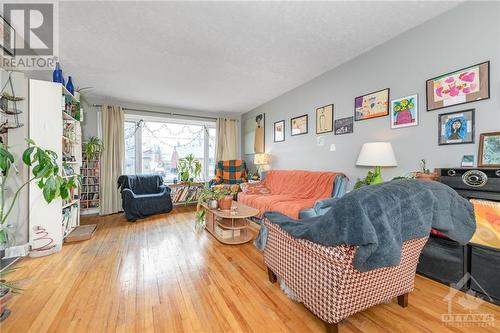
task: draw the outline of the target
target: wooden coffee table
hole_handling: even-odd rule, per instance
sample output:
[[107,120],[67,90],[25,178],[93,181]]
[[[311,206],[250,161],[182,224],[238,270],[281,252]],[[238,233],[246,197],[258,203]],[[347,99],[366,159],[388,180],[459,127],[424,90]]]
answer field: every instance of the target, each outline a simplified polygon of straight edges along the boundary
[[220,242],[226,244],[242,244],[250,241],[253,237],[249,224],[250,223],[249,218],[256,216],[259,212],[259,210],[234,201],[232,206],[236,205],[235,211],[227,210],[211,209],[205,204],[202,205],[206,212],[205,218],[206,222],[205,228],[209,232]]

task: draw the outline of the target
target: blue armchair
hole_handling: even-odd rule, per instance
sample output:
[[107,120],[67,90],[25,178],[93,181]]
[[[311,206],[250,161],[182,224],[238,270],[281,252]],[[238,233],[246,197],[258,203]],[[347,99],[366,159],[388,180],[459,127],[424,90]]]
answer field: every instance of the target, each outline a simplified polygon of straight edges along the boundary
[[128,221],[134,221],[151,215],[170,212],[172,209],[172,203],[170,194],[171,190],[168,186],[164,185],[162,177],[158,175],[123,175],[118,178],[118,186],[121,191],[123,210]]

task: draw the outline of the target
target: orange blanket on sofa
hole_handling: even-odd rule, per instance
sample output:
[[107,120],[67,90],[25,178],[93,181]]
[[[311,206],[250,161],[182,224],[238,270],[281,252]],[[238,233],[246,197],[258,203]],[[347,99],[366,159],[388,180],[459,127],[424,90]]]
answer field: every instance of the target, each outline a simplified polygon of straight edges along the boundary
[[277,211],[286,215],[292,218],[297,219],[301,210],[305,208],[311,208],[318,199],[328,198],[332,196],[334,181],[338,173],[332,172],[321,172],[286,170],[272,170],[267,173],[264,182],[265,186],[270,190],[270,194],[253,194],[239,193],[238,201],[246,205],[259,209],[259,218],[266,211]]

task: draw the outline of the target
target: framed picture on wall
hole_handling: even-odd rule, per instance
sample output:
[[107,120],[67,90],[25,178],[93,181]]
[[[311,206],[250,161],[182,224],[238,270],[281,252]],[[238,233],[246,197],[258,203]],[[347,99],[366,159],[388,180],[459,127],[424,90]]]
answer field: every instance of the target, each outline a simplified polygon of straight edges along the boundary
[[481,167],[500,167],[500,132],[492,132],[488,133],[480,133],[479,151],[478,166]]
[[13,27],[0,15],[0,47],[3,51],[4,55],[7,55],[11,57],[15,57],[15,31]]
[[335,135],[339,135],[353,133],[353,118],[352,116],[350,117],[336,119],[334,123],[334,133]]
[[355,106],[354,117],[356,121],[364,120],[378,117],[387,116],[389,113],[389,88],[384,89],[364,95],[356,97],[354,102]]
[[431,111],[455,105],[463,104],[490,98],[490,71],[489,66],[490,62],[487,61],[482,63],[471,66],[430,79],[426,81],[426,97],[427,111]]
[[300,116],[291,119],[291,136],[301,135],[309,133],[308,132],[308,114]]
[[391,100],[391,128],[397,128],[414,126],[418,125],[418,95],[416,94],[397,99]]
[[281,120],[274,123],[274,142],[281,142],[285,141],[285,120]]
[[330,132],[334,131],[333,130],[334,107],[333,104],[331,104],[316,109],[316,134],[321,134]]
[[438,144],[442,145],[461,144],[474,143],[474,116],[475,110],[472,109],[462,111],[440,114],[438,118],[438,127],[439,131]]

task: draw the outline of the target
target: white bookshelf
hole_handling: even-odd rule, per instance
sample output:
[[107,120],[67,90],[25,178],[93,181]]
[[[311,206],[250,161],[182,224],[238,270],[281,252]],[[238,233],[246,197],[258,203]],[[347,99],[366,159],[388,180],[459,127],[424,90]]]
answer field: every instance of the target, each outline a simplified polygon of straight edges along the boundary
[[[58,154],[58,163],[65,178],[75,177],[79,175],[82,164],[81,131],[81,125],[77,115],[69,111],[68,104],[80,103],[76,97],[70,94],[62,84],[37,80],[29,80],[29,136],[41,147],[52,150]],[[80,222],[80,196],[79,189],[74,189],[69,200],[55,199],[49,204],[43,199],[43,195],[36,183],[32,182],[29,189],[29,203],[30,245],[36,249],[52,241],[53,252],[61,250],[64,239]],[[43,238],[38,231],[43,230],[48,234]],[[80,109],[80,118],[83,111]]]

